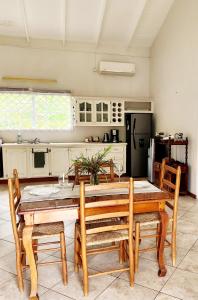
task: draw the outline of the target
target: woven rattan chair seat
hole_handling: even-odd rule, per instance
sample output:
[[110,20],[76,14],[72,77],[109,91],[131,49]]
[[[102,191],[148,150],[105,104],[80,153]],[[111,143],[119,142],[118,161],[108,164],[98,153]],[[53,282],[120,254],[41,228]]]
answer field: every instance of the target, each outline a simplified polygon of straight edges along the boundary
[[[87,246],[92,246],[104,244],[109,243],[116,242],[128,239],[128,230],[121,230],[117,231],[111,231],[103,232],[92,234],[87,235],[86,238],[87,243],[86,241]],[[87,223],[86,225],[86,229],[90,229],[107,226],[122,224],[122,220],[121,222],[118,218],[112,221],[112,219],[108,219],[107,221],[102,220],[102,222],[98,221],[98,222]],[[80,227],[79,223],[76,223],[77,229],[80,235]]]
[[160,217],[158,212],[154,212],[152,213],[147,213],[135,214],[134,217],[134,222],[140,222],[140,225],[147,225],[160,223]]
[[[33,227],[32,239],[44,238],[45,237],[50,236],[54,236],[58,235],[62,232],[64,232],[64,224],[62,221],[60,222],[47,223],[35,225]],[[24,223],[20,228],[19,232],[20,240],[22,237],[22,232],[24,227]]]

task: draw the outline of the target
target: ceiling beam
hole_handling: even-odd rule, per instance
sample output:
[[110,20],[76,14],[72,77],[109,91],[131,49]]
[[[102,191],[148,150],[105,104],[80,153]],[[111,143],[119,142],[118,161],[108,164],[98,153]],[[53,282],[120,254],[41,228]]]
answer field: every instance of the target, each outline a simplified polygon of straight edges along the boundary
[[63,21],[63,30],[62,41],[63,47],[65,46],[67,39],[67,28],[68,12],[68,0],[62,0],[62,4],[63,2],[62,7],[63,7],[62,9],[63,13],[62,17]]
[[96,36],[96,42],[95,40],[96,46],[97,47],[99,45],[102,32],[104,23],[104,21],[106,13],[107,4],[107,0],[102,0],[101,4],[101,8],[98,21],[98,28]]
[[136,6],[135,5],[134,10],[132,18],[132,24],[130,26],[130,35],[126,44],[129,49],[134,35],[134,34],[139,22],[145,7],[148,0],[139,0],[135,2],[137,3]]
[[28,25],[27,19],[27,15],[26,11],[25,4],[24,0],[18,0],[20,8],[21,13],[23,20],[24,27],[25,31],[26,39],[29,44],[30,41],[30,35]]

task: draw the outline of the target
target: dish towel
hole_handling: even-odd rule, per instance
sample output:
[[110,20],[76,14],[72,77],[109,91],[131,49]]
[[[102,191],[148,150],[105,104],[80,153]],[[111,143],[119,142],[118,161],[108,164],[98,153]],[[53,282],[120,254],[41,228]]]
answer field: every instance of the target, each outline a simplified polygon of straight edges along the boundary
[[45,152],[34,152],[34,168],[44,168],[45,164]]

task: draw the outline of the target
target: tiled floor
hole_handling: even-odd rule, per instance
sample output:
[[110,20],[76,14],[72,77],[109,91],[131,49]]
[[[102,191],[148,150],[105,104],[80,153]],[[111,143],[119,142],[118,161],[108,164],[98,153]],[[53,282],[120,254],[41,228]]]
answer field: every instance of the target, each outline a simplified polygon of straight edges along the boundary
[[[90,292],[88,297],[84,298],[82,290],[82,274],[75,274],[73,268],[73,237],[74,221],[65,221],[65,225],[67,249],[67,256],[69,276],[69,282],[67,286],[62,285],[60,266],[56,265],[41,266],[38,268],[39,280],[39,294],[41,300],[91,299],[106,300],[125,300],[129,299],[138,300],[172,300],[177,299],[194,300],[198,300],[198,201],[189,197],[181,197],[179,200],[179,215],[177,241],[178,247],[177,264],[176,268],[172,267],[170,256],[170,249],[166,249],[166,262],[168,271],[166,277],[160,279],[157,275],[158,267],[156,261],[155,253],[141,253],[139,270],[135,277],[135,285],[133,289],[129,287],[128,277],[127,273],[117,274],[90,279]],[[9,214],[7,187],[0,184],[0,300],[17,300],[28,299],[28,295],[30,286],[29,275],[29,270],[24,273],[25,282],[25,291],[22,295],[18,290],[16,281],[15,258],[15,247],[12,235],[12,231]],[[101,270],[118,262],[118,258],[116,254],[105,254],[101,256],[91,257],[89,261],[90,272],[97,270]],[[40,260],[48,260],[51,256],[42,254]],[[53,253],[52,256],[59,257],[59,253]]]

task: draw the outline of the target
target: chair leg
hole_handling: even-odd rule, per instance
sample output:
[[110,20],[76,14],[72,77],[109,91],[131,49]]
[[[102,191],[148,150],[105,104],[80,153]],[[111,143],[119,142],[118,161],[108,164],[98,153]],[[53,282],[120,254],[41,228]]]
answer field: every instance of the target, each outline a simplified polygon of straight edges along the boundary
[[62,267],[62,271],[63,281],[64,285],[66,285],[68,281],[67,273],[67,269],[66,252],[66,246],[64,232],[61,232],[60,235],[60,239],[61,253]]
[[122,264],[123,264],[124,260],[124,241],[120,241],[119,244],[119,263]]
[[159,242],[160,238],[159,240],[160,230],[160,225],[158,222],[157,227],[157,228],[156,232],[157,230],[156,234],[158,235],[156,238],[156,248],[158,249]]
[[172,261],[172,265],[175,266],[176,264],[176,231],[173,230],[172,234],[171,249]]
[[74,241],[74,268],[75,272],[79,272],[79,247],[80,249],[79,244],[77,230],[76,226],[75,225]]
[[123,241],[123,262],[126,262],[127,258],[127,241],[125,241],[127,240]]
[[133,237],[130,237],[129,240],[128,249],[129,261],[129,265],[130,285],[132,288],[134,285],[134,263],[133,248],[133,240],[132,242]]
[[17,250],[16,248],[16,265],[17,277],[18,285],[20,292],[23,292],[24,290],[23,273],[22,267],[23,269],[22,264],[22,256],[20,250]]
[[140,224],[141,223],[137,222],[135,224],[135,272],[139,271],[138,270],[139,260],[139,249],[140,233]]
[[26,257],[25,248],[24,248],[22,240],[20,240],[20,247],[22,255],[21,254],[21,259],[22,267],[25,267],[26,265]]
[[87,260],[86,249],[86,245],[84,242],[83,244],[81,243],[82,259],[83,276],[83,285],[84,295],[87,296],[88,294],[88,271]]

